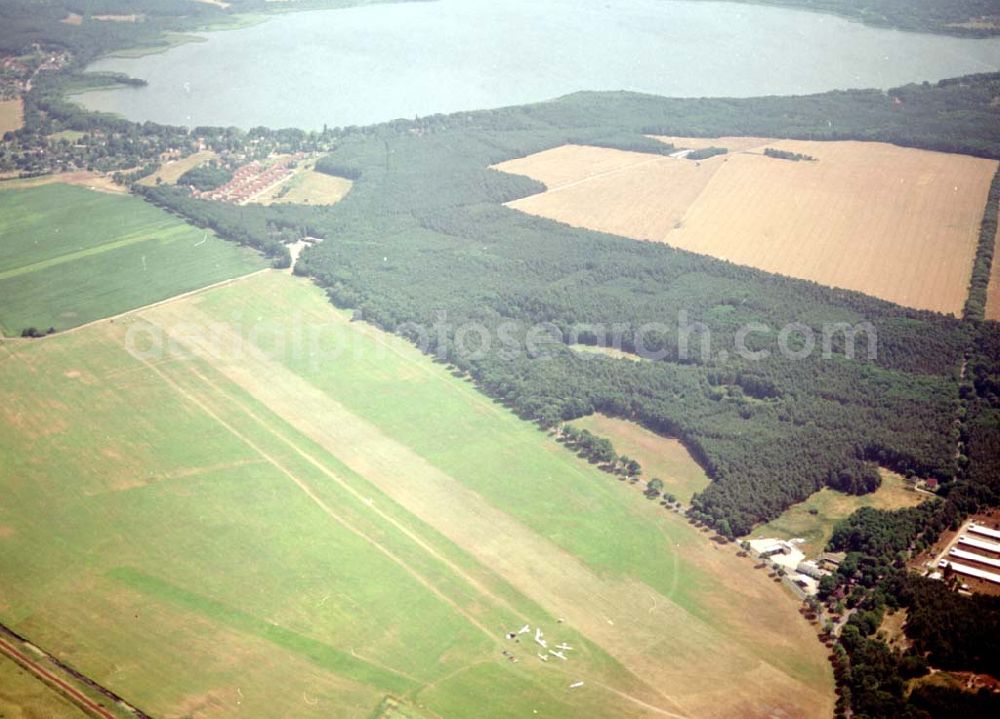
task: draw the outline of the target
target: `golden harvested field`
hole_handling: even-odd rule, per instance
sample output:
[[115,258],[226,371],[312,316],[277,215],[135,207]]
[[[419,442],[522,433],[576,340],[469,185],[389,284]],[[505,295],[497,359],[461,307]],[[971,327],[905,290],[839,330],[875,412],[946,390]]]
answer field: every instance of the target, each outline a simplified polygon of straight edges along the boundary
[[[642,162],[635,153],[604,149],[564,147],[495,166],[499,170],[527,175],[546,183],[549,191],[508,204],[527,213],[621,236],[668,243],[672,246],[780,274],[862,292],[910,307],[959,314],[965,301],[981,218],[996,161],[951,154],[901,148],[882,143],[842,142],[766,141],[764,146],[815,156],[817,162],[795,162],[764,157],[757,138],[752,138],[753,148],[696,162],[656,156]],[[701,141],[726,147],[730,137]],[[682,147],[684,138],[671,138]]]
[[0,135],[6,132],[19,129],[23,123],[23,104],[21,98],[7,100],[0,100]]
[[154,174],[140,180],[139,184],[150,186],[155,185],[157,177],[161,178],[163,184],[175,184],[180,176],[186,172],[214,158],[216,154],[212,151],[200,151],[182,159],[165,162]]
[[319,205],[332,205],[344,198],[353,186],[352,182],[345,178],[337,177],[309,169],[305,169],[298,172],[287,182],[274,188],[269,193],[254,200],[263,204],[284,204],[289,203]]
[[987,292],[987,301],[985,311],[985,319],[996,320],[1000,321],[1000,257],[997,256],[1000,251],[1000,228],[999,226],[995,239],[993,261],[991,267],[991,274]]

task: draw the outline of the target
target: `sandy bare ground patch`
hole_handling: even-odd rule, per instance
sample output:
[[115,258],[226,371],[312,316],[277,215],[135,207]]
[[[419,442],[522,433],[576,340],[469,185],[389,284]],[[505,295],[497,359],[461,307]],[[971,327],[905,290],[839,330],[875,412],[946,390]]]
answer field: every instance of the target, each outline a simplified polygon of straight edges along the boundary
[[13,131],[21,128],[23,124],[23,101],[20,97],[15,99],[0,100],[0,135],[9,131]]
[[987,290],[987,300],[985,310],[985,315],[986,319],[1000,321],[1000,256],[997,255],[1000,250],[1000,225],[998,225],[994,243],[994,251],[990,279]]
[[[609,173],[610,157],[594,163],[591,153],[565,148],[497,166],[508,171],[510,166],[543,182],[559,173],[545,165],[567,156],[575,177],[586,173],[580,166],[591,161],[591,176],[509,204],[514,208],[574,225],[633,238],[665,242],[676,247],[785,275],[870,294],[905,306],[954,314],[960,313],[966,297],[982,211],[997,162],[968,156],[903,148],[882,143],[781,141],[766,142],[766,146],[817,157],[817,162],[794,162],[769,158],[752,149],[695,163],[667,158],[638,164],[628,152],[618,168]],[[724,146],[729,138],[705,141]],[[747,141],[755,147],[759,137]]]
[[14,535],[14,530],[12,527],[4,525],[0,525],[0,539],[5,539],[10,537]]
[[[717,627],[690,614],[665,594],[633,579],[599,575],[573,555],[493,505],[458,480],[445,473],[287,368],[251,349],[238,359],[213,357],[213,345],[195,337],[177,337],[180,342],[303,434],[373,483],[388,496],[460,546],[524,594],[567,622],[618,660],[636,676],[654,682],[642,699],[668,713],[705,717],[770,715],[775,708],[787,711],[787,716],[813,716],[830,711],[825,698],[752,651],[720,634]],[[746,582],[729,588],[755,616],[745,626],[774,626],[768,616],[775,606],[786,608],[785,600],[771,594],[779,590],[766,583]],[[214,317],[199,310],[197,300],[166,304],[140,314],[141,318],[165,328],[184,323],[215,323]],[[760,638],[765,646],[784,646],[799,641],[798,630],[809,632],[805,625],[790,627],[787,635],[765,632]],[[719,551],[714,559],[731,572],[744,569],[732,555]],[[221,338],[224,345],[241,342],[238,336]],[[213,391],[208,386],[199,401],[208,401]],[[734,680],[732,684],[718,681],[723,675]],[[665,572],[672,558],[665,556]]]

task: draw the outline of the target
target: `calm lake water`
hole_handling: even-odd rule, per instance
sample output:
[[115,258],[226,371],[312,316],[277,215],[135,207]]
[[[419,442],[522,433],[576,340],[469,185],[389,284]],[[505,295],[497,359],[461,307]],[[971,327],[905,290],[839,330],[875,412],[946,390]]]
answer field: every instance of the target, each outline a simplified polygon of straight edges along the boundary
[[362,125],[391,119],[540,101],[579,90],[632,90],[671,96],[743,96],[810,93],[839,88],[890,86],[1000,69],[1000,39],[971,40],[872,28],[831,16],[776,8],[676,0],[440,0],[288,14],[249,28],[203,34],[207,41],[180,46],[163,53],[135,59],[106,59],[93,64],[93,69],[119,71],[148,80],[148,87],[86,93],[78,100],[91,109],[120,113],[130,119],[185,125],[303,127]]

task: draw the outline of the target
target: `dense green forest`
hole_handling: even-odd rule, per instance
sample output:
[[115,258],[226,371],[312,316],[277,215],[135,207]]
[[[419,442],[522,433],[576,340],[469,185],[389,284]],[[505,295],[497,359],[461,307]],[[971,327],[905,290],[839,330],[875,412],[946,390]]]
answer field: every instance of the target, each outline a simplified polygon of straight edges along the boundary
[[203,165],[197,166],[183,173],[177,180],[177,185],[190,186],[197,190],[204,191],[215,189],[229,182],[232,178],[232,173],[214,161]]
[[938,0],[932,1],[910,0],[735,0],[740,2],[798,8],[832,13],[871,25],[909,30],[948,34],[971,37],[980,37],[1000,34],[1000,9],[995,0]]

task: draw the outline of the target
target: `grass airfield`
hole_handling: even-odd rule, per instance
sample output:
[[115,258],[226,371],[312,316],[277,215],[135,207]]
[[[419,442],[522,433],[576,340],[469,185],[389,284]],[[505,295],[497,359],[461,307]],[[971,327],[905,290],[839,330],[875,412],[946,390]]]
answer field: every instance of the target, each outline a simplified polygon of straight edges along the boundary
[[[645,717],[818,716],[832,711],[832,678],[823,647],[780,588],[686,524],[583,462],[401,341],[333,310],[319,289],[287,274],[269,272],[51,339],[0,344],[0,488],[8,499],[0,507],[0,619],[155,716],[451,717]],[[539,660],[540,647],[523,634],[516,643],[503,636],[525,623],[573,646],[566,659]],[[172,327],[174,351],[138,359],[123,349],[130,337],[145,348]]]

